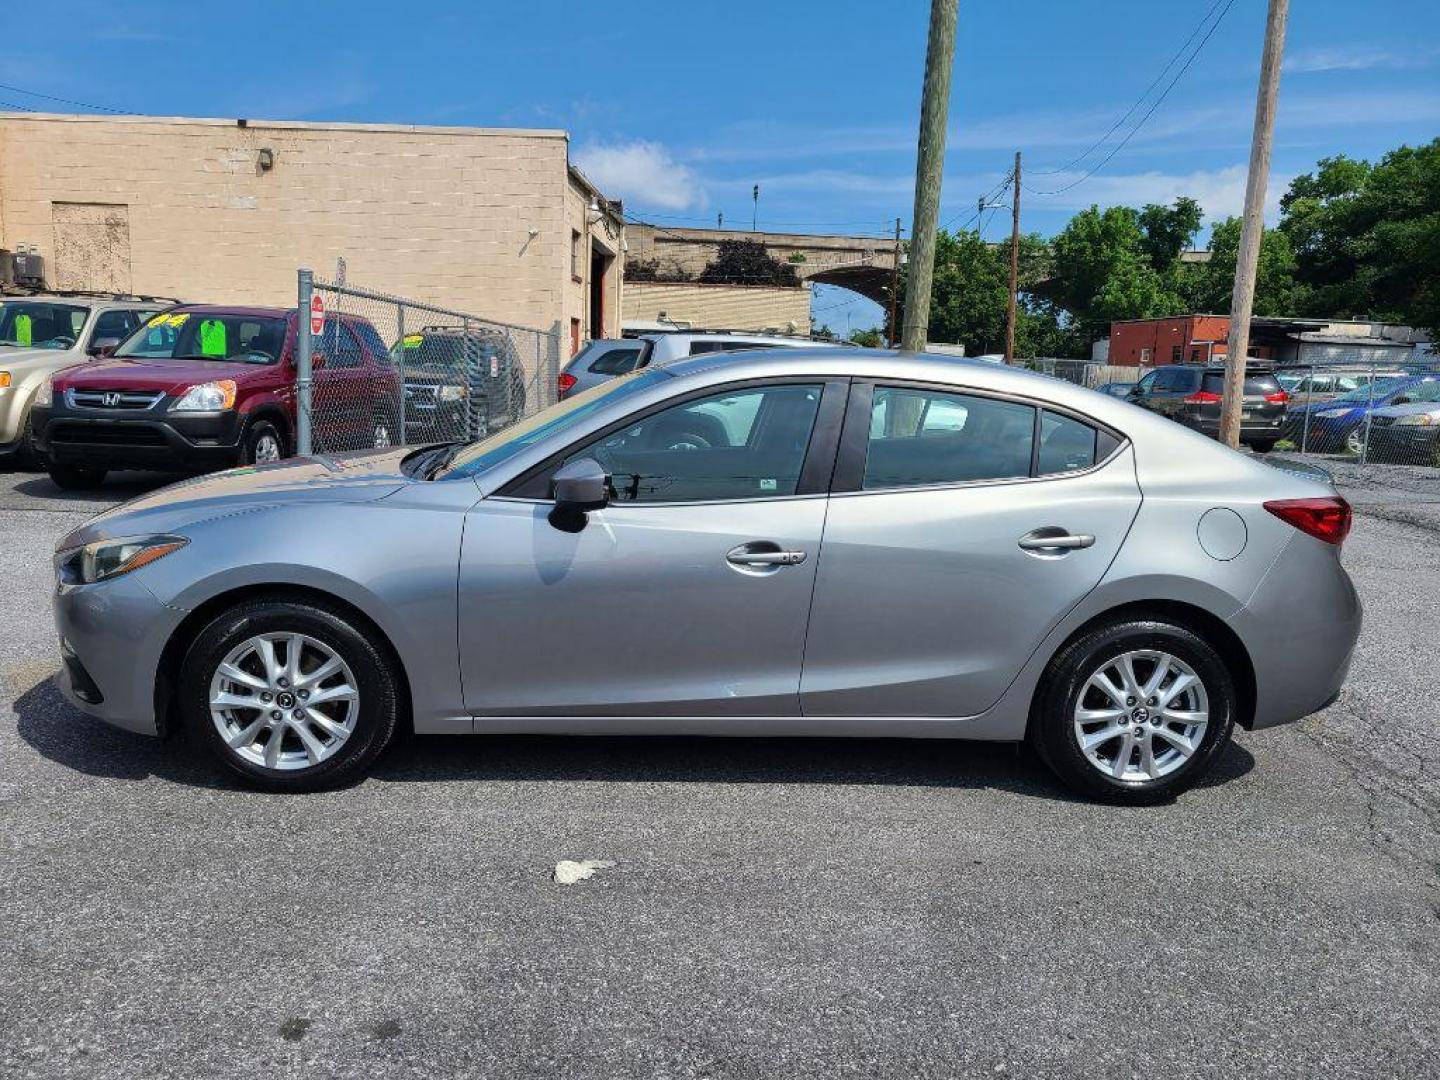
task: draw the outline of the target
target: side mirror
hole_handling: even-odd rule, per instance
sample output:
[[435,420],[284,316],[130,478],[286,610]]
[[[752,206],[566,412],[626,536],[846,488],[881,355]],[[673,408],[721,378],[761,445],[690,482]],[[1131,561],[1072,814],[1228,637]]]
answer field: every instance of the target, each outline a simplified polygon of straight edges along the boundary
[[577,532],[585,527],[588,512],[602,509],[609,504],[610,477],[595,459],[583,458],[566,464],[555,473],[552,480],[552,492],[555,504],[547,520],[556,528],[568,532]]
[[99,358],[104,358],[112,355],[120,344],[120,339],[107,337],[93,340],[86,351],[89,356]]
[[1390,403],[1390,405],[1395,406],[1403,405],[1411,403],[1413,399],[1410,396],[1402,394],[1393,399]]

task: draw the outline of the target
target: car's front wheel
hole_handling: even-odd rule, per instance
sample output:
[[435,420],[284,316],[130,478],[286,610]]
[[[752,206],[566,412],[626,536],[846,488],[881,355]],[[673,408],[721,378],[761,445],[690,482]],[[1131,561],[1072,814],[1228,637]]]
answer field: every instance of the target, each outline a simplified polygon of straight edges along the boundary
[[1208,642],[1188,628],[1164,620],[1134,619],[1103,624],[1070,642],[1052,659],[1032,713],[1029,737],[1042,758],[1067,786],[1082,794],[1109,802],[1149,804],[1168,800],[1193,785],[1208,772],[1231,738],[1236,704],[1234,684],[1225,661]]
[[197,636],[182,666],[178,701],[186,727],[228,769],[254,785],[278,791],[312,791],[338,786],[360,775],[388,743],[397,724],[400,683],[386,650],[370,631],[342,610],[317,603],[258,600],[237,606],[215,617]]

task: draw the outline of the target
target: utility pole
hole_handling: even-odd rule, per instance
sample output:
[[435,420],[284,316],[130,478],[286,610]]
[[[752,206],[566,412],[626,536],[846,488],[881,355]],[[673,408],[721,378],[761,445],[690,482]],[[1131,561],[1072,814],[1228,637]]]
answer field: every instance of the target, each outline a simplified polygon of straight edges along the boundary
[[723,229],[723,211],[717,213],[717,230]]
[[757,232],[758,210],[758,199],[760,191],[760,186],[756,183],[753,187],[752,196],[753,203],[752,210],[752,232]]
[[1220,434],[1220,440],[1235,449],[1239,446],[1243,392],[1258,258],[1263,230],[1263,216],[1269,173],[1289,0],[1269,0],[1265,39],[1263,48],[1240,243],[1231,304]]
[[1016,329],[1020,227],[1021,175],[1021,154],[1018,150],[1015,155],[1014,171],[1012,177],[1012,231],[1010,253],[1009,291],[1007,313],[1005,353],[1005,364],[1015,363],[1015,343]]
[[890,290],[890,310],[888,344],[891,349],[895,348],[899,339],[899,329],[897,325],[898,283],[901,260],[901,246],[900,242],[901,224],[901,219],[897,216],[895,223],[894,257]]
[[916,181],[910,256],[908,269],[902,349],[921,352],[926,344],[931,300],[938,219],[958,8],[958,0],[932,0],[918,143]]

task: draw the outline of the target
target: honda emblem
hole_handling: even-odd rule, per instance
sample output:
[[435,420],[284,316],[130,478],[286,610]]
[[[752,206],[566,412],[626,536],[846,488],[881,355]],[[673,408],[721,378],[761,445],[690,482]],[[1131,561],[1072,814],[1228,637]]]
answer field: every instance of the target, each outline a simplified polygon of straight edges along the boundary
[[106,392],[103,397],[103,402],[106,407],[115,407],[119,405],[121,396],[118,392]]

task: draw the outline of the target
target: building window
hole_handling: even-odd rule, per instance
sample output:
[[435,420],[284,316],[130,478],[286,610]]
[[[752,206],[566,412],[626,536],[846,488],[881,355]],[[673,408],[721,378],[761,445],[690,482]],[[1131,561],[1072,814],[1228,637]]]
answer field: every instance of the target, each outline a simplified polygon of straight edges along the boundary
[[1183,347],[1179,345],[1173,345],[1171,351],[1171,362],[1175,364],[1181,363],[1183,358]]
[[1150,364],[1153,356],[1153,349],[1148,347],[1142,347],[1140,350],[1140,364],[1145,365]]
[[571,318],[570,323],[571,351],[572,356],[576,355],[580,350],[581,322],[580,318]]
[[577,230],[572,230],[570,257],[572,279],[577,282],[582,280],[581,273],[581,233]]

